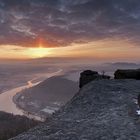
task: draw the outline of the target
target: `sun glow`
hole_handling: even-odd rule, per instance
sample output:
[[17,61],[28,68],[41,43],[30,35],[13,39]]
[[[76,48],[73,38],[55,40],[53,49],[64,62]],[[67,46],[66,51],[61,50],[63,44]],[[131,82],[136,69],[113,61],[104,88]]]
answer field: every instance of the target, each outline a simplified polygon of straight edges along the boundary
[[[13,45],[0,45],[0,53],[1,51],[0,59],[30,59],[46,57],[71,57],[88,58],[92,58],[100,60],[113,60],[117,61],[124,60],[139,60],[140,58],[139,51],[140,53],[140,48],[126,41],[118,40],[105,40],[101,41],[95,41],[90,43],[82,44],[72,44],[71,46],[67,47],[51,47],[45,43],[39,42],[35,45],[39,47],[24,47]],[[123,46],[127,46],[127,49],[122,47]],[[49,47],[44,47],[47,46]]]
[[48,56],[50,53],[50,49],[48,48],[44,48],[40,46],[41,47],[35,48],[29,48],[28,50],[28,54],[31,56],[29,57],[35,58],[39,58]]

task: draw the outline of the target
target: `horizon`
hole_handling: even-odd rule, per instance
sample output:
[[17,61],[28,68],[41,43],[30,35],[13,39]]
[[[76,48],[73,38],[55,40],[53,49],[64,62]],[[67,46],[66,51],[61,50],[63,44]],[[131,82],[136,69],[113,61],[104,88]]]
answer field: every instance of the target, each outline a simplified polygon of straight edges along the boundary
[[8,64],[13,65],[17,63],[18,65],[18,63],[22,65],[22,63],[26,63],[30,62],[33,63],[35,62],[36,64],[34,65],[39,65],[37,64],[38,62],[41,63],[48,63],[46,62],[53,63],[68,63],[68,65],[72,65],[72,63],[75,64],[83,66],[86,65],[92,65],[94,66],[99,65],[114,64],[122,64],[126,65],[127,63],[127,65],[131,64],[138,65],[140,64],[140,61],[138,60],[131,61],[129,60],[117,60],[119,61],[115,60],[112,61],[108,60],[96,60],[89,58],[90,59],[86,58],[82,58],[66,57],[44,57],[40,58],[33,58],[17,59],[12,58],[8,59],[0,59],[0,64]]

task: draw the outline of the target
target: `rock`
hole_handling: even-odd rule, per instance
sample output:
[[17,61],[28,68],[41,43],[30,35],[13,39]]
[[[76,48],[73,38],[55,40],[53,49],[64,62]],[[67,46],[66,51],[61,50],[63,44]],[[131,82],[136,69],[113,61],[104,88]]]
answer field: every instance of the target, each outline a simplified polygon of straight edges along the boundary
[[81,88],[86,84],[97,78],[98,74],[98,72],[89,70],[87,70],[81,73],[80,74],[80,80],[79,87]]
[[126,70],[117,70],[114,74],[114,78],[117,79],[135,79],[140,80],[140,69],[130,69]]
[[101,75],[97,73],[99,72],[88,70],[86,70],[80,74],[80,78],[79,87],[81,88],[88,83],[96,79],[96,80],[99,79],[110,79],[110,76],[105,75]]
[[140,80],[96,80],[91,82],[85,86],[62,108],[43,124],[40,125],[12,139],[13,140],[140,140],[140,116],[136,114],[137,106],[134,101],[138,96],[140,89]]
[[140,107],[140,93],[138,96],[138,100],[137,98],[139,109]]

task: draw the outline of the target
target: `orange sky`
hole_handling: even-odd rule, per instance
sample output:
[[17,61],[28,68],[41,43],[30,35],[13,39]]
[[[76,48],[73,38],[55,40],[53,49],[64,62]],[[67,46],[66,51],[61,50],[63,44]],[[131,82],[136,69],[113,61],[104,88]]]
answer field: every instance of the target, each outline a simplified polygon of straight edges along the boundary
[[82,57],[89,58],[93,58],[101,60],[136,60],[140,59],[140,54],[139,56],[140,48],[129,42],[128,41],[115,39],[113,40],[105,39],[107,40],[94,41],[89,43],[83,44],[73,44],[70,46],[66,47],[62,47],[52,48],[44,46],[42,43],[37,45],[39,47],[22,47],[14,45],[0,45],[0,51],[1,53],[0,58],[20,59],[38,58],[45,57],[79,57],[84,58]]
[[140,57],[139,52],[140,54],[140,29],[139,31],[140,25],[140,0],[130,0],[126,1],[118,0],[112,2],[112,0],[102,0],[104,1],[96,0],[34,0],[26,0],[2,0],[0,4],[1,8],[0,15],[0,59],[27,59],[47,57],[70,57],[89,58],[107,61],[139,61]]

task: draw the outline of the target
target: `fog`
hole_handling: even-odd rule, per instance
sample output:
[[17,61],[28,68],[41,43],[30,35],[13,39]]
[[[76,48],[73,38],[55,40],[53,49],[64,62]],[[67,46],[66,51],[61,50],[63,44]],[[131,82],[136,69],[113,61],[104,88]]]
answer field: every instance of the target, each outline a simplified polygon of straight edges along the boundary
[[[114,71],[118,69],[128,69],[139,68],[140,66],[140,64],[136,63],[124,62],[99,62],[95,62],[91,60],[86,59],[80,60],[82,59],[66,58],[67,59],[61,58],[41,58],[43,59],[25,60],[10,60],[0,61],[0,93],[1,93],[6,90],[16,87],[17,87],[24,84],[31,79],[42,74],[42,80],[43,78],[44,73],[47,73],[55,71],[55,70],[60,68],[63,69],[63,73],[68,74],[69,72],[73,73],[75,72],[79,73],[84,70],[88,69],[95,70],[101,73],[103,71],[112,76],[113,76]],[[76,77],[77,81],[79,77],[78,73]],[[45,76],[44,79],[45,81]]]
[[[41,111],[45,113],[53,112],[62,105],[63,105],[73,97],[79,89],[78,85],[80,74],[83,71],[88,69],[100,72],[101,73],[104,71],[106,75],[110,75],[113,79],[114,73],[117,69],[133,69],[140,68],[140,64],[136,63],[124,62],[106,62],[106,63],[90,61],[88,59],[84,60],[79,59],[49,58],[42,58],[44,59],[24,60],[13,60],[1,61],[0,66],[0,95],[1,93],[0,99],[2,96],[1,103],[1,107],[3,107],[3,111],[18,114],[23,114],[23,110],[28,114],[27,112],[34,112],[34,113],[38,112],[42,115]],[[32,87],[31,90],[27,90],[26,92],[22,92],[21,96],[18,96],[17,89],[23,90],[28,84],[28,88]],[[37,83],[41,82],[43,83],[35,88],[33,83]],[[17,105],[22,111],[16,110]],[[16,106],[11,102],[15,101]],[[10,109],[12,106],[12,110]],[[4,103],[7,102],[7,104]]]

